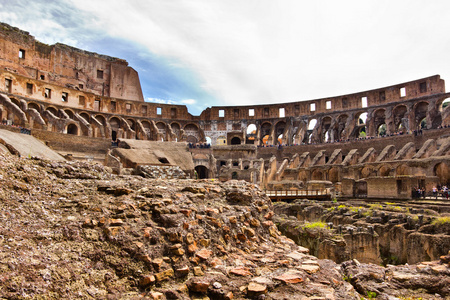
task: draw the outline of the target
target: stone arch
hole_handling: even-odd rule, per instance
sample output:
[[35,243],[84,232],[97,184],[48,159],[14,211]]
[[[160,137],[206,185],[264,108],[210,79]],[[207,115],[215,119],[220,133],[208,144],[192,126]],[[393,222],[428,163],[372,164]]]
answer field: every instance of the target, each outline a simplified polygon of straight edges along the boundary
[[101,124],[104,126],[106,126],[107,122],[105,117],[102,115],[96,115],[94,118]]
[[85,120],[90,123],[90,117],[88,113],[86,112],[81,112],[79,115]]
[[34,102],[30,102],[27,104],[27,108],[30,109],[35,109],[40,113],[42,113],[41,105],[38,104]]
[[320,170],[316,170],[318,169],[311,171],[311,180],[324,180],[323,175],[325,174]]
[[320,142],[329,142],[331,141],[331,137],[329,131],[329,130],[331,127],[332,122],[332,118],[328,116],[327,116],[323,118],[321,122],[321,129]]
[[189,135],[188,134],[186,142],[189,143],[195,144],[199,141],[198,140],[195,136]]
[[47,107],[45,110],[50,112],[55,116],[57,117],[58,115],[58,111],[55,107],[51,106]]
[[126,120],[131,130],[136,131],[136,121],[130,118],[126,119]]
[[216,141],[216,145],[227,145],[227,138],[224,136],[219,136]]
[[74,120],[75,119],[74,116],[75,116],[74,112],[70,109],[64,109],[64,112],[68,115],[70,119]]
[[303,171],[299,171],[298,178],[299,181],[303,182],[307,182],[308,180],[308,176],[307,172],[302,170]]
[[241,144],[241,140],[240,138],[235,136],[235,137],[232,138],[230,142],[231,145],[239,145]]
[[421,124],[424,120],[427,121],[426,119],[428,110],[428,102],[424,101],[420,101],[414,105],[414,120],[415,124],[414,124],[413,128],[418,130],[421,129]]
[[158,140],[161,140],[166,141],[167,139],[167,129],[166,131],[167,126],[164,122],[160,121],[156,123],[156,127],[158,131]]
[[403,176],[410,175],[410,169],[407,164],[403,164],[399,165],[396,169],[396,176]]
[[187,141],[191,143],[195,143],[199,142],[200,139],[199,128],[196,124],[192,123],[188,123],[183,128],[188,140]]
[[448,165],[444,162],[443,162],[436,164],[433,169],[433,175],[438,177],[439,179],[439,183],[442,185],[447,185],[447,187],[450,183],[450,174]]
[[175,134],[177,141],[181,140],[181,135],[180,137],[181,129],[181,125],[177,122],[173,122],[169,125],[171,125],[172,131]]
[[339,182],[340,180],[340,170],[337,168],[331,168],[328,172],[328,180],[334,183]]
[[120,127],[121,129],[121,122],[119,118],[117,117],[112,117],[109,119],[109,123],[112,129],[117,129],[117,131]]
[[16,105],[21,109],[23,108],[19,100],[13,97],[10,97],[11,102],[15,104]]
[[203,165],[198,165],[195,168],[196,173],[197,171],[197,179],[205,179],[209,178],[209,171],[207,167]]
[[252,123],[248,125],[246,131],[246,139],[245,143],[248,144],[254,144],[257,136],[257,128],[255,124],[253,123]]
[[317,123],[317,119],[313,118],[314,119],[309,120],[307,128],[307,131],[304,138],[303,142],[306,143],[310,143],[312,142],[313,132],[316,127]]
[[270,137],[272,128],[272,124],[269,122],[263,122],[265,123],[261,124],[260,129],[261,134],[260,135],[260,141],[262,145],[268,144]]
[[[386,113],[385,109],[377,109],[373,114],[373,125],[376,130],[377,135],[384,135],[385,134],[387,129],[386,122],[386,118],[385,113]],[[379,129],[383,124],[386,129],[383,134],[383,132],[380,133]]]
[[360,178],[366,178],[371,177],[371,176],[373,172],[373,171],[372,167],[368,166],[365,166],[361,169],[360,174]]
[[75,135],[79,135],[79,129],[77,124],[73,123],[69,123],[66,128],[67,135],[68,134]]
[[377,136],[385,136],[387,133],[387,126],[384,122],[383,124],[378,125],[377,130]]
[[117,117],[112,117],[109,119],[109,123],[111,130],[111,139],[114,141],[118,139],[116,138],[122,138],[121,133],[122,131],[121,126],[121,122],[119,118]]
[[334,139],[336,140],[340,140],[345,138],[346,136],[345,137],[346,124],[349,117],[347,114],[343,114],[338,116],[337,122],[333,129]]
[[152,134],[151,125],[149,121],[144,120],[141,122],[143,129],[143,134],[148,140],[152,140]]
[[284,137],[283,135],[285,131],[286,127],[286,122],[284,121],[280,121],[276,123],[275,128],[275,135],[276,139],[275,144],[283,144]]
[[400,132],[405,132],[408,130],[407,125],[405,122],[405,118],[407,115],[408,110],[406,105],[401,104],[396,106],[393,110],[394,127],[395,131]]
[[392,176],[393,174],[392,175],[392,170],[391,166],[387,165],[382,165],[378,170],[379,176],[384,177],[388,176]]

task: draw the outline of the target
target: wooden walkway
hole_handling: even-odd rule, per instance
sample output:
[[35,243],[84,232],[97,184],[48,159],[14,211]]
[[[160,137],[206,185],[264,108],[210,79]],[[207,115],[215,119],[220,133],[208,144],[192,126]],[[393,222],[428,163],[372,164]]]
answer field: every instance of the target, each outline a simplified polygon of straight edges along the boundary
[[271,200],[276,201],[291,200],[298,199],[302,199],[306,198],[307,199],[330,200],[332,196],[331,189],[321,189],[319,190],[266,190],[265,193]]

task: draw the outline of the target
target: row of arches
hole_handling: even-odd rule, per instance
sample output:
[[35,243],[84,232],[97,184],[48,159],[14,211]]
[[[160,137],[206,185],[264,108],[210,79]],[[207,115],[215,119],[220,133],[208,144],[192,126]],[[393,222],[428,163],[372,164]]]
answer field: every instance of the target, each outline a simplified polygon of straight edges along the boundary
[[[119,138],[138,139],[160,141],[184,141],[194,143],[202,142],[204,138],[202,131],[196,123],[189,122],[185,124],[175,121],[168,123],[158,120],[142,119],[94,113],[95,114],[85,111],[76,111],[70,108],[58,108],[54,106],[47,106],[34,102],[30,102],[20,101],[15,98],[11,98],[12,107],[0,106],[0,112],[3,120],[11,120],[11,124],[25,126],[24,121],[28,122],[27,126],[32,128],[45,129],[51,131],[83,136],[111,138],[113,141]],[[25,114],[26,120],[19,118],[20,113]]]

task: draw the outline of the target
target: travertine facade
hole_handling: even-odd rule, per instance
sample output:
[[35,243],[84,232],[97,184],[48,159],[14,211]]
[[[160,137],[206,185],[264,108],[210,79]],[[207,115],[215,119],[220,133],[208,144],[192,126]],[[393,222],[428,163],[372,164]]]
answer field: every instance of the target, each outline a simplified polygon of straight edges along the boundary
[[[192,149],[195,166],[202,177],[235,178],[262,184],[266,187],[275,187],[285,181],[327,180],[342,183],[342,192],[350,196],[358,194],[358,187],[363,186],[365,195],[381,196],[394,197],[408,194],[411,187],[418,184],[430,186],[437,183],[448,183],[448,142],[440,137],[449,133],[446,127],[450,124],[450,110],[442,105],[450,95],[446,93],[444,81],[438,75],[374,90],[335,97],[282,104],[207,108],[198,116],[189,115],[186,106],[149,103],[144,101],[137,72],[124,60],[88,52],[61,44],[46,46],[27,33],[6,24],[0,24],[0,115],[4,124],[13,124],[33,129],[102,139],[136,139],[154,141],[188,142],[193,144],[211,142],[212,147]],[[434,158],[437,162],[419,166],[412,159]],[[391,139],[396,145],[384,145],[380,137],[393,135],[401,139]],[[403,180],[386,181],[389,176],[410,176]],[[419,176],[434,177],[425,183],[417,181]],[[388,195],[380,195],[380,186],[385,191],[395,191]],[[430,140],[422,140],[429,135]]]

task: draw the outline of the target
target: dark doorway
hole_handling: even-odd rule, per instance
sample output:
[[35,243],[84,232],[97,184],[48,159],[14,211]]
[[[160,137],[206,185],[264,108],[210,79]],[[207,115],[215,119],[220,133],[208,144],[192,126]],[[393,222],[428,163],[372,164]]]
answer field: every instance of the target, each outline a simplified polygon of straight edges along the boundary
[[69,124],[67,128],[67,134],[78,135],[78,127],[74,124]]
[[204,166],[200,165],[195,167],[195,171],[197,172],[198,179],[204,179],[208,178],[209,173],[207,168]]
[[240,145],[241,143],[241,139],[238,137],[233,137],[231,140],[231,145]]
[[115,141],[117,140],[117,132],[116,131],[112,131],[111,136],[112,140]]

